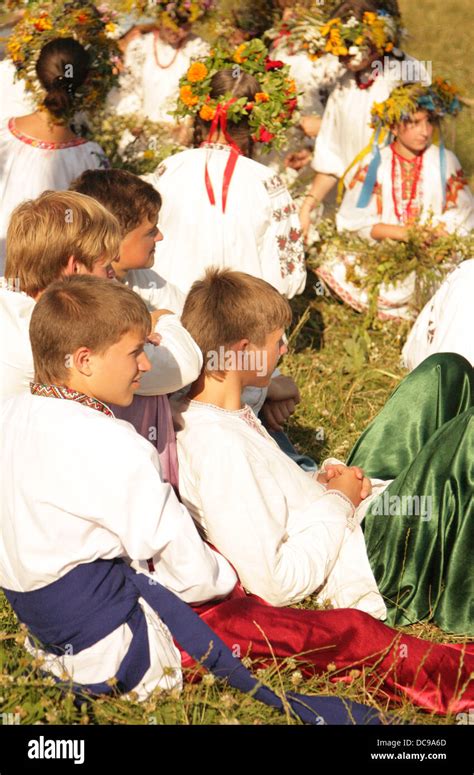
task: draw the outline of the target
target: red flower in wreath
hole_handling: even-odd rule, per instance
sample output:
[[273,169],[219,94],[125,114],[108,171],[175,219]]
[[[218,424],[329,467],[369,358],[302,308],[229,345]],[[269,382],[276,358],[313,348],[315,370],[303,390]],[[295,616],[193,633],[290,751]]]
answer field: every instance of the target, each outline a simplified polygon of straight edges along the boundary
[[297,106],[297,101],[296,97],[285,102],[286,105],[291,114],[296,108]]
[[279,69],[283,67],[285,63],[279,60],[270,60],[268,57],[265,61],[265,70],[268,71]]
[[275,136],[275,135],[267,130],[262,126],[261,126],[259,130],[259,132],[255,139],[259,142],[266,143],[266,142],[270,142]]

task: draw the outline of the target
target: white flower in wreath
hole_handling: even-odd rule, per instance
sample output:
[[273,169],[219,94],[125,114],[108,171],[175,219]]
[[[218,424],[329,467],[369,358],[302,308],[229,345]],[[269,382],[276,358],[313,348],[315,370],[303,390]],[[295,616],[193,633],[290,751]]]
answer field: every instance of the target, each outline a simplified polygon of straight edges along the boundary
[[358,26],[359,22],[354,16],[352,16],[345,22],[344,26],[351,28]]
[[394,38],[396,33],[397,27],[395,19],[392,16],[388,15],[384,17],[384,26],[386,34],[392,39]]
[[359,65],[363,61],[367,54],[367,50],[364,48],[360,48],[357,46],[350,46],[347,53],[351,56],[353,65]]

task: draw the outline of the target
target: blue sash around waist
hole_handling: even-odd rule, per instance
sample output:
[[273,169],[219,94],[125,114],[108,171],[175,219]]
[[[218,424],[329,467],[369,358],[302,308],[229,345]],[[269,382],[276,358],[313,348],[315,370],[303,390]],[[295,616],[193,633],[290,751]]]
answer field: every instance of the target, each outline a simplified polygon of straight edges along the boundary
[[[28,592],[20,592],[4,589],[4,593],[20,621],[25,624],[47,652],[58,655],[71,652],[76,654],[98,642],[123,624],[128,624],[133,634],[129,648],[118,669],[113,687],[109,682],[73,686],[74,691],[93,695],[130,692],[138,685],[151,665],[146,619],[138,598],[143,598],[167,626],[176,642],[195,659],[218,677],[227,680],[230,685],[244,692],[252,692],[255,699],[284,711],[283,701],[267,687],[260,684],[213,630],[205,623],[191,607],[151,577],[135,572],[123,559],[99,560],[78,566],[56,581],[42,588]],[[285,699],[295,714],[308,724],[381,724],[379,717],[374,709],[361,704],[332,697],[316,697],[288,692]]]

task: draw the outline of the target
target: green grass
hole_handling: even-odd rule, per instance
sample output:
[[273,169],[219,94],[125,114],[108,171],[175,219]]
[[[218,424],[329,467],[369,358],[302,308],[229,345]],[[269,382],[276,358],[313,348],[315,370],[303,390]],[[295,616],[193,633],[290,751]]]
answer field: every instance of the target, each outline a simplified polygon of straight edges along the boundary
[[[312,286],[317,280],[310,275],[305,294],[293,302],[294,323],[291,341],[292,351],[285,359],[283,370],[292,375],[300,386],[302,399],[289,426],[289,434],[300,449],[319,459],[330,454],[344,458],[362,430],[381,408],[404,373],[399,364],[400,350],[407,331],[406,324],[384,323],[365,334],[360,316],[330,298],[317,296]],[[186,684],[182,694],[156,691],[145,703],[112,699],[99,699],[76,710],[70,694],[65,696],[40,674],[34,661],[21,647],[26,633],[20,629],[8,604],[0,595],[0,703],[2,712],[20,713],[22,723],[103,724],[296,724],[293,720],[209,679],[204,682]],[[421,3],[400,0],[405,25],[410,33],[405,49],[422,60],[433,60],[433,74],[445,74],[461,86],[468,98],[474,99],[474,91],[470,65],[471,43],[468,27],[471,4],[468,0],[425,0]],[[406,700],[400,705],[389,704],[381,692],[377,695],[367,688],[370,671],[354,677],[351,684],[334,684],[332,670],[312,679],[302,680],[296,661],[286,660],[257,674],[278,691],[282,686],[308,692],[331,694],[367,703],[406,723],[429,724],[453,724],[453,716],[439,717],[419,710]],[[474,136],[470,129],[473,109],[469,108],[457,121],[455,137],[451,128],[447,128],[447,145],[455,150],[470,177],[474,175]],[[406,628],[402,631],[437,642],[459,642],[459,638],[450,637],[431,625],[425,623]]]

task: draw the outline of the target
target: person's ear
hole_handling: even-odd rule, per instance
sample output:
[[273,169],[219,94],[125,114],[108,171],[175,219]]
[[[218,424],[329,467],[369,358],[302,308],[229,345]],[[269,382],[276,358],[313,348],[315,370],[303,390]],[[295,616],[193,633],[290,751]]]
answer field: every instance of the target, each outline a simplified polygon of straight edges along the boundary
[[68,259],[67,263],[62,272],[62,276],[68,276],[82,273],[81,270],[83,266],[72,254]]
[[246,351],[249,347],[250,343],[250,339],[242,339],[235,343],[229,348],[237,352],[242,351]]
[[85,376],[92,376],[93,372],[92,353],[90,349],[84,346],[82,346],[73,353],[71,357],[72,362],[71,365],[80,373]]

